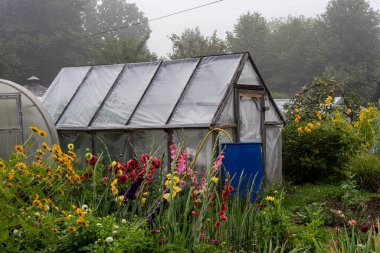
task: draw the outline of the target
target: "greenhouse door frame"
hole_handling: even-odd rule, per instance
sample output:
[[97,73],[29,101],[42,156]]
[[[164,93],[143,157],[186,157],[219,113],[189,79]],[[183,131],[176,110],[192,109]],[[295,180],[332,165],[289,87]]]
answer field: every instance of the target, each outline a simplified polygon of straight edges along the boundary
[[[18,125],[17,127],[13,127],[5,128],[0,129],[0,132],[20,132],[21,138],[23,142],[25,141],[23,132],[22,113],[21,98],[21,94],[19,93],[0,93],[0,100],[5,100],[7,99],[16,101],[17,115],[18,119]],[[8,111],[7,114],[9,113]]]

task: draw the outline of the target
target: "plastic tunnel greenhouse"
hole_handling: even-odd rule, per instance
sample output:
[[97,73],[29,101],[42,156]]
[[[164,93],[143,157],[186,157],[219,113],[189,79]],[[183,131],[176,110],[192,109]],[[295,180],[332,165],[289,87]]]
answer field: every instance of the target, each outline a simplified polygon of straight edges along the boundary
[[[264,174],[267,182],[274,182],[282,179],[281,131],[284,125],[284,120],[273,100],[249,53],[240,53],[174,60],[151,62],[93,66],[65,67],[59,73],[43,97],[43,102],[55,122],[62,145],[73,142],[79,153],[85,153],[86,147],[97,153],[103,152],[106,146],[112,159],[125,161],[135,154],[150,153],[155,152],[157,157],[168,153],[169,144],[185,142],[189,156],[194,156],[199,143],[210,129],[221,128],[227,131],[233,138],[234,142],[258,142],[262,144],[262,155],[264,163]],[[208,140],[197,160],[197,166],[208,166],[217,132]],[[218,142],[228,142],[224,135],[220,137]]]

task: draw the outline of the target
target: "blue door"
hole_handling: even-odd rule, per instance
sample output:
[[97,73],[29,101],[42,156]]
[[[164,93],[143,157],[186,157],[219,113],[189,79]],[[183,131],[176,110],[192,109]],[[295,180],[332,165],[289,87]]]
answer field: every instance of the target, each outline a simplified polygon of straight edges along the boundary
[[[224,151],[225,156],[223,160],[223,164],[226,170],[229,174],[232,180],[231,183],[234,187],[236,192],[240,180],[240,184],[239,191],[242,196],[246,196],[247,192],[251,191],[252,195],[251,196],[252,201],[256,201],[257,193],[262,191],[263,172],[262,155],[262,147],[261,143],[253,142],[246,142],[244,143],[225,143],[221,144]],[[242,180],[240,179],[241,175],[244,172]],[[253,188],[252,186],[253,179],[255,179],[254,181]]]

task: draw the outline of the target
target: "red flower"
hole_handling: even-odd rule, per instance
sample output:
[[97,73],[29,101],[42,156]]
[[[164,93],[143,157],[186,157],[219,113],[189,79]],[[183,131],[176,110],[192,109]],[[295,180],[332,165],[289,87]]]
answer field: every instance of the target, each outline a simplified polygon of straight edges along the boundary
[[130,174],[131,177],[134,181],[137,177],[137,173],[135,171],[131,171]]
[[197,216],[198,214],[199,213],[195,210],[193,210],[191,214],[194,216]]
[[140,159],[141,163],[143,163],[146,167],[147,161],[151,160],[150,159],[150,156],[148,154],[145,154],[141,155],[139,159]]
[[155,157],[153,157],[152,163],[154,167],[155,168],[159,168],[161,165],[161,160],[159,158]]
[[129,170],[133,171],[140,170],[140,167],[138,161],[135,159],[130,159],[127,163],[126,165]]
[[123,174],[122,176],[118,178],[118,182],[121,184],[126,184],[128,182],[129,178],[127,174]]
[[96,157],[98,156],[92,155],[90,159],[87,160],[87,163],[92,166],[94,166],[96,163],[98,158]]
[[219,221],[218,221],[215,223],[215,227],[219,228],[221,226],[221,222]]
[[215,245],[219,245],[220,243],[220,241],[218,240],[212,240],[212,244]]
[[149,175],[146,179],[147,184],[151,184],[153,181],[153,180]]

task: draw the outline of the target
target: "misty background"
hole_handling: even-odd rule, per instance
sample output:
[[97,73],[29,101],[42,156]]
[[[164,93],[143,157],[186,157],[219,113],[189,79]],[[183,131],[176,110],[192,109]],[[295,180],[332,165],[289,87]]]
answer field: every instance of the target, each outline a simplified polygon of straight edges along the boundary
[[[164,58],[172,59],[214,54],[249,51],[273,94],[279,98],[289,98],[317,76],[334,78],[346,83],[346,89],[356,93],[366,101],[374,101],[380,97],[380,25],[379,2],[362,0],[290,0],[286,1],[272,0],[263,1],[241,0],[208,1],[200,0],[142,0],[136,1],[112,0],[1,0],[0,5],[0,78],[22,83],[30,76],[38,76],[46,85],[50,84],[61,68],[65,66],[123,63],[158,60]],[[168,17],[164,16],[182,11],[184,12]]]

